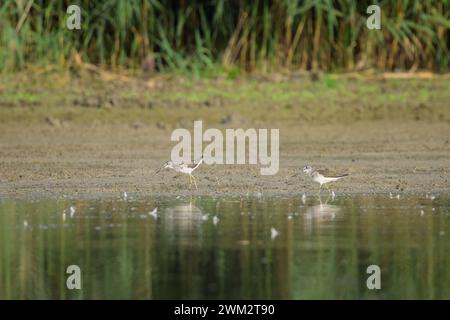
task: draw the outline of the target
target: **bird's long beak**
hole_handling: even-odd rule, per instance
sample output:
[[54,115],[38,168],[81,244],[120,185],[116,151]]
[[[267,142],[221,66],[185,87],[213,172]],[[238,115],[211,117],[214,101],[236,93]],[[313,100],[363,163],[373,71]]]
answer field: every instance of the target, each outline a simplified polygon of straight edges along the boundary
[[157,174],[164,168],[165,164],[161,165],[157,170],[155,170],[152,176],[153,176]]
[[159,168],[153,172],[152,176],[156,175],[157,174],[161,171],[162,167]]

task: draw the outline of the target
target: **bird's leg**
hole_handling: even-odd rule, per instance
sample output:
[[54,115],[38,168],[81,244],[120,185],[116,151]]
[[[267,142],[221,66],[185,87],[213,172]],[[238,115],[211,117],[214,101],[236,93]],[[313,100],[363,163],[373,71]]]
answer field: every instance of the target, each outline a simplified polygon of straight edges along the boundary
[[320,195],[322,184],[320,184],[318,192],[319,196]]
[[190,174],[189,176],[189,188],[190,190],[192,183],[192,179]]
[[319,204],[322,205],[321,195],[319,194],[318,193]]
[[325,183],[325,186],[331,195],[331,191],[327,185]]
[[193,181],[196,188],[197,190],[198,188],[196,182],[196,178],[192,175],[189,176],[191,176]]
[[191,180],[193,183],[196,189],[197,189],[197,187],[194,176],[190,175]]

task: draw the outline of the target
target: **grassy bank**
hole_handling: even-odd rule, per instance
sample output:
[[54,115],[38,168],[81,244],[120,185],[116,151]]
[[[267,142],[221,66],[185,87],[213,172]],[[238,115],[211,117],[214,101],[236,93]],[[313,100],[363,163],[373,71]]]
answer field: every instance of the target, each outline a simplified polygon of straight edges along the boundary
[[334,75],[325,75],[314,81],[303,73],[283,75],[241,77],[235,80],[222,79],[208,80],[195,80],[169,76],[152,78],[148,80],[111,75],[111,80],[85,73],[75,76],[68,72],[53,72],[43,73],[23,72],[3,75],[0,81],[0,123],[33,122],[62,126],[72,123],[84,124],[103,123],[127,123],[133,125],[152,125],[164,128],[191,126],[193,120],[201,119],[212,124],[240,126],[279,122],[308,123],[351,123],[355,121],[376,120],[450,121],[450,111],[448,107],[450,78],[444,76],[426,80],[418,79],[387,79],[351,78]]

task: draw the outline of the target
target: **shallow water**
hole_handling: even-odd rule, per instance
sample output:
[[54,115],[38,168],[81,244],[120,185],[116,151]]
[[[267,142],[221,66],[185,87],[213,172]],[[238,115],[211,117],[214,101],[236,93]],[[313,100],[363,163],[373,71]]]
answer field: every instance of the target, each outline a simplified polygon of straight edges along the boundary
[[[4,200],[0,202],[0,299],[106,299],[164,299],[168,298],[279,299],[329,298],[333,299],[450,298],[450,198],[439,196],[433,199],[427,196],[391,198],[384,196],[341,196],[334,198],[298,197],[288,198],[213,198],[209,197],[140,199],[89,201],[62,200],[14,201]],[[81,290],[67,290],[66,285],[66,268],[70,265],[79,265],[81,272]],[[378,265],[381,270],[381,290],[369,290],[365,282],[370,275],[366,273],[368,265]],[[157,216],[149,214],[157,207]]]

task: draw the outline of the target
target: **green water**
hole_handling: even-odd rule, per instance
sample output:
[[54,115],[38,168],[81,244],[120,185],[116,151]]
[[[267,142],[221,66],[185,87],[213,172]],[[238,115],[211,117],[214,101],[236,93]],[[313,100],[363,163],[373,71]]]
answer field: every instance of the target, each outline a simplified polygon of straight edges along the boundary
[[[303,204],[301,196],[289,198],[214,198],[208,197],[140,199],[89,201],[59,200],[21,201],[0,200],[0,299],[164,299],[168,298],[245,299],[351,299],[389,299],[393,298],[450,299],[450,198],[439,196],[434,199],[425,196],[393,198],[382,196],[342,196],[332,199],[309,196]],[[66,286],[66,268],[70,265],[79,265],[81,272],[81,290],[69,290]],[[369,290],[366,285],[368,265],[378,265],[381,270],[381,290]],[[157,219],[147,214],[157,207]],[[71,217],[70,206],[76,210]]]

